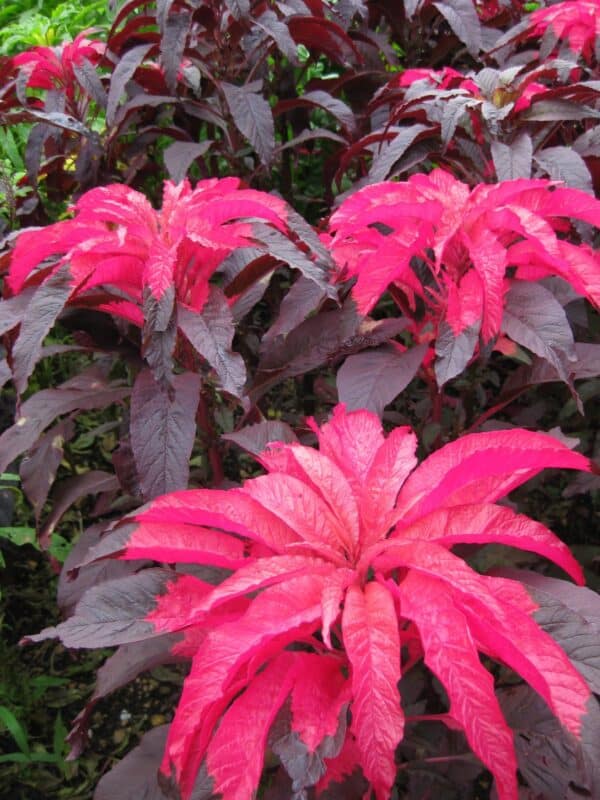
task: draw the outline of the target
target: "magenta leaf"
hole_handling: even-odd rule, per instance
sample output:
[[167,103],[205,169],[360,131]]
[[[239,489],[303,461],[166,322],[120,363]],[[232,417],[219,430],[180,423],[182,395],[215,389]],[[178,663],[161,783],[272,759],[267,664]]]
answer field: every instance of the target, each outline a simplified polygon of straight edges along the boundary
[[373,786],[378,800],[383,800],[388,797],[396,775],[394,756],[395,750],[403,735],[404,722],[397,686],[400,677],[399,640],[398,623],[393,600],[387,589],[379,583],[371,582],[363,590],[357,586],[351,586],[347,593],[342,622],[344,644],[352,669],[352,685],[354,697],[352,727],[362,759],[363,772]]
[[143,495],[145,499],[186,487],[189,473],[189,460],[193,446],[196,428],[195,417],[200,391],[200,376],[190,373],[182,373],[173,377],[171,385],[166,388],[157,383],[150,371],[146,369],[139,373],[134,386],[131,401],[131,443]]
[[434,577],[411,573],[400,586],[398,590],[403,614],[417,625],[425,655],[425,662],[445,687],[450,703],[449,714],[464,729],[470,746],[494,776],[500,800],[517,797],[516,763],[511,732],[506,723],[494,694],[493,676],[482,666],[466,620]]

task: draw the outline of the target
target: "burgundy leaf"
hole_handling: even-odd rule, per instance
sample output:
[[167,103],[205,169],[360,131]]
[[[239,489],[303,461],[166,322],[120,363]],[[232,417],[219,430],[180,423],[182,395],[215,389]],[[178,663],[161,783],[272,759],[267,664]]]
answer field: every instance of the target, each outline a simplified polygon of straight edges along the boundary
[[520,771],[537,797],[542,797],[546,800],[580,796],[593,798],[600,787],[600,709],[595,698],[591,698],[589,715],[581,743],[565,731],[540,697],[527,684],[499,689],[498,698],[508,722],[515,731],[515,745]]
[[440,388],[446,383],[464,371],[473,357],[479,336],[479,324],[473,325],[466,328],[457,336],[449,325],[443,320],[440,324],[435,346],[436,360],[434,366],[437,383]]
[[386,405],[393,401],[415,376],[426,353],[427,344],[413,346],[405,352],[392,345],[381,347],[375,350],[370,350],[348,357],[338,372],[336,380],[340,401],[346,404],[349,410],[364,408],[373,411],[380,417]]
[[13,375],[16,389],[20,393],[25,391],[29,377],[42,354],[43,340],[50,330],[64,307],[72,291],[71,277],[67,266],[60,269],[39,287],[31,299],[21,323],[18,337],[12,349]]
[[47,628],[40,633],[24,638],[26,643],[38,642],[58,637],[67,648],[91,647],[95,648],[140,641],[157,635],[155,625],[146,618],[157,604],[157,599],[165,590],[175,573],[169,570],[156,568],[144,570],[137,574],[114,580],[109,580],[88,590],[77,604],[73,616],[55,627]]
[[362,64],[364,60],[360,52],[354,43],[341,27],[332,21],[323,17],[311,16],[290,16],[288,24],[291,35],[297,44],[303,44],[312,52],[322,52],[338,64],[347,65]]
[[164,162],[170,177],[176,184],[184,180],[191,165],[195,160],[206,153],[210,148],[213,143],[212,139],[199,142],[176,141],[166,147],[163,153]]
[[235,397],[241,397],[246,379],[246,372],[243,358],[231,349],[234,333],[234,328],[230,310],[225,299],[219,290],[213,289],[200,315],[179,304],[177,312],[177,321],[179,327],[199,355],[203,357],[217,373],[223,389]]
[[538,623],[563,649],[594,691],[600,695],[600,599],[596,593],[582,586],[575,586],[568,582],[521,570],[501,570],[498,574],[520,581],[525,585],[538,607],[533,616]]
[[62,516],[71,506],[81,498],[89,494],[95,494],[107,492],[115,494],[119,487],[118,479],[113,474],[100,470],[92,470],[65,480],[58,484],[52,495],[52,511],[45,520],[40,533],[40,543],[43,548],[50,544],[50,538]]
[[191,14],[182,11],[167,15],[163,26],[160,45],[160,63],[164,71],[165,82],[170,92],[175,93],[177,84],[178,74],[180,69],[191,19]]
[[223,434],[221,438],[235,443],[240,447],[253,455],[257,456],[263,451],[267,449],[267,445],[271,442],[285,442],[290,443],[298,441],[291,427],[282,421],[272,421],[268,420],[244,427],[234,433]]
[[561,181],[566,185],[594,195],[592,178],[584,160],[572,147],[562,146],[556,146],[537,151],[534,157],[535,162],[551,179]]
[[[140,65],[141,65],[151,49],[153,45],[145,43],[137,45],[129,50],[119,60],[111,76],[110,86],[107,100],[106,115],[106,121],[108,126],[114,125],[117,121],[116,115],[118,107],[127,85]],[[147,98],[143,97],[144,102],[147,102]]]
[[274,125],[271,107],[260,92],[261,84],[257,82],[243,86],[237,86],[223,81],[220,85],[236,126],[242,135],[246,137],[257,153],[262,163],[267,167],[271,163],[275,144]]
[[491,151],[497,178],[501,181],[522,178],[530,179],[533,149],[531,137],[525,132],[521,132],[511,144],[505,144],[495,139],[491,142]]
[[174,376],[170,387],[163,387],[158,384],[149,370],[143,370],[136,379],[131,400],[131,442],[143,495],[146,500],[161,494],[187,487],[189,471],[189,460],[193,447],[196,428],[195,416],[200,394],[200,376],[187,372]]
[[94,793],[93,800],[166,800],[166,795],[162,792],[157,779],[157,771],[160,764],[169,728],[167,724],[148,731],[138,745],[101,778]]
[[483,46],[480,22],[472,0],[446,0],[446,2],[434,2],[433,4],[445,18],[456,35],[466,46],[472,56],[476,57]]
[[33,507],[38,521],[60,463],[63,457],[63,444],[74,436],[75,426],[71,419],[66,419],[61,421],[44,434],[30,451],[21,461],[19,469],[23,490]]
[[70,616],[73,612],[75,607],[85,592],[90,588],[98,585],[105,581],[131,574],[139,569],[143,562],[137,561],[125,562],[107,561],[97,564],[93,564],[82,569],[77,569],[80,563],[85,560],[86,553],[97,544],[102,533],[106,528],[106,522],[101,522],[86,528],[70,550],[59,577],[57,592],[57,602],[63,616]]
[[419,123],[416,123],[408,127],[397,130],[395,136],[389,141],[384,143],[375,155],[369,173],[369,178],[371,182],[381,181],[387,179],[390,175],[396,162],[404,155],[410,146],[426,132],[431,130],[430,126]]
[[35,289],[31,288],[10,298],[0,300],[0,334],[4,334],[14,328],[21,323],[31,299]]
[[[69,758],[74,759],[82,753],[89,741],[88,727],[90,718],[98,701],[135,679],[141,673],[169,663],[176,663],[182,661],[182,657],[172,653],[171,649],[179,637],[174,633],[139,642],[123,645],[111,656],[104,663],[98,670],[94,692],[85,706],[75,719],[67,740],[71,747]],[[153,775],[155,777],[164,747],[160,751]]]
[[326,290],[317,283],[304,275],[300,275],[283,299],[279,307],[279,315],[263,336],[262,340],[263,346],[278,336],[287,334],[301,323],[313,312],[317,310],[327,295]]
[[97,408],[105,408],[126,398],[130,392],[130,388],[109,383],[103,370],[93,366],[81,374],[67,381],[55,389],[40,390],[23,403],[20,409],[20,415],[15,424],[0,436],[0,471],[4,471],[8,465],[19,455],[31,447],[43,431],[56,417],[77,410],[87,410]]
[[574,339],[566,315],[562,307],[549,290],[538,283],[519,281],[513,281],[507,294],[502,325],[503,329],[512,339],[548,361],[556,370],[563,380],[568,379],[568,366],[565,362],[575,360]]

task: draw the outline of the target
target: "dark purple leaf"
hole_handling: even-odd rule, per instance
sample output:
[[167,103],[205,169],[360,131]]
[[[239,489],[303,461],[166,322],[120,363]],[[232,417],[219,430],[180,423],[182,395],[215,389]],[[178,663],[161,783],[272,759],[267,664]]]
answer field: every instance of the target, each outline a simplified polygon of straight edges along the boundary
[[139,373],[133,389],[131,401],[131,443],[144,499],[148,500],[159,495],[186,488],[189,474],[189,460],[193,446],[196,428],[195,418],[201,385],[200,376],[187,372],[173,376],[170,387],[159,385],[150,370],[146,369]]
[[12,351],[13,367],[13,377],[16,389],[20,394],[24,392],[27,386],[28,379],[41,355],[43,341],[60,313],[63,309],[72,291],[72,283],[68,267],[66,264],[39,286],[32,298],[21,323],[19,334]]
[[523,132],[517,136],[511,144],[505,144],[497,140],[491,142],[491,151],[497,178],[501,181],[522,178],[530,178],[533,147],[531,139],[527,133]]
[[96,69],[87,59],[83,58],[79,63],[73,62],[72,68],[76,78],[80,85],[84,90],[99,107],[105,109],[107,104],[107,95]]
[[553,180],[563,181],[566,185],[594,195],[591,175],[584,160],[572,147],[558,146],[546,148],[536,153],[534,160],[538,166]]
[[58,580],[57,599],[58,606],[64,616],[72,615],[77,604],[87,590],[106,581],[130,575],[139,570],[142,565],[149,563],[140,560],[124,561],[109,559],[78,569],[77,568],[86,558],[87,554],[104,538],[100,538],[102,533],[107,527],[107,522],[101,522],[89,527],[83,532],[70,551],[64,564]]
[[537,573],[521,570],[501,570],[502,575],[523,583],[539,607],[533,615],[538,624],[563,648],[573,663],[585,678],[592,690],[600,695],[600,596],[594,591],[559,579],[546,577]]
[[12,379],[12,373],[6,359],[0,359],[0,388],[2,388],[8,381]]
[[81,122],[72,116],[59,111],[39,111],[28,107],[27,112],[28,117],[37,120],[41,123],[64,130],[75,132],[87,138],[93,136],[93,132]]
[[575,351],[572,333],[564,309],[549,290],[537,283],[522,281],[513,281],[505,299],[505,308],[501,329],[516,342],[549,362],[557,371],[563,380],[568,380],[569,370],[565,362],[569,360],[575,360]]
[[327,139],[345,145],[347,144],[347,139],[343,136],[327,129],[323,128],[313,128],[309,129],[305,129],[297,136],[283,143],[276,146],[275,152],[278,153],[288,149],[293,149],[306,142],[322,139]]
[[173,4],[173,0],[157,0],[156,5],[156,18],[161,35],[162,37],[166,24],[171,7]]
[[379,151],[374,157],[369,173],[369,181],[376,182],[384,180],[389,176],[395,164],[405,153],[408,149],[417,139],[422,134],[426,131],[432,130],[429,126],[418,123],[406,128],[399,129],[396,136],[388,143],[384,143]]
[[66,741],[72,746],[69,755],[70,760],[77,758],[85,748],[88,742],[88,726],[91,715],[98,701],[135,679],[141,673],[165,664],[181,662],[184,658],[174,655],[171,651],[174,644],[181,638],[181,634],[166,634],[152,639],[120,646],[114,654],[108,658],[98,671],[94,692],[82,710],[75,719]]
[[434,2],[433,4],[444,17],[455,34],[466,46],[470,54],[476,57],[483,47],[480,22],[472,0],[446,0],[446,2]]
[[260,92],[261,82],[256,82],[242,86],[238,86],[222,81],[221,87],[234,122],[239,131],[250,143],[256,151],[262,163],[267,167],[271,162],[275,145],[274,125],[271,107]]
[[599,787],[600,743],[600,709],[594,695],[590,697],[588,714],[584,718],[581,742],[566,732],[540,696],[526,684],[498,690],[498,698],[508,723],[515,731],[515,745],[520,771],[530,787],[546,800],[574,800],[579,797],[596,798]]
[[450,326],[443,320],[440,324],[435,347],[436,359],[434,366],[437,384],[440,388],[451,379],[462,373],[472,358],[478,341],[480,324],[470,326],[456,336]]
[[164,150],[163,154],[164,162],[170,177],[175,183],[179,183],[185,178],[190,167],[193,162],[208,151],[213,143],[213,140],[206,140],[198,143],[194,142],[175,141]]
[[151,730],[144,735],[139,745],[113,767],[108,773],[103,776],[98,784],[94,794],[93,800],[166,800],[166,796],[162,791],[158,783],[157,773],[160,766],[169,729],[169,725],[164,725]]
[[144,570],[137,574],[105,582],[88,590],[77,604],[74,615],[57,626],[48,628],[37,634],[25,637],[24,643],[34,643],[58,637],[66,648],[89,648],[108,647],[152,638],[156,635],[155,626],[145,618],[156,606],[159,596],[163,594],[167,583],[173,580],[175,573],[166,569],[155,568]]
[[112,135],[113,137],[122,133],[126,127],[125,123],[132,114],[139,109],[149,108],[165,104],[175,104],[179,102],[178,98],[170,95],[152,95],[140,93],[123,103],[118,109],[115,115]]
[[327,276],[321,264],[316,263],[286,236],[268,225],[260,222],[253,222],[253,236],[264,245],[267,253],[285,263],[292,269],[297,269],[304,275],[322,287],[327,289],[329,295],[333,295],[335,291],[327,282]]
[[44,429],[57,417],[78,410],[88,410],[96,408],[102,408],[121,401],[129,395],[130,388],[108,382],[104,371],[96,365],[56,388],[39,391],[22,404],[19,417],[14,425],[0,436],[0,472],[4,470],[18,455],[31,448]]
[[327,295],[325,290],[311,279],[301,275],[292,286],[280,304],[278,317],[268,330],[263,336],[262,341],[264,345],[278,336],[285,335],[295,328],[305,319],[318,308]]
[[221,438],[233,442],[246,451],[253,455],[257,455],[264,451],[269,443],[278,441],[287,443],[298,442],[297,438],[291,427],[285,423],[280,421],[264,421],[251,425],[247,426],[238,431],[231,433],[223,434]]
[[191,19],[191,14],[184,12],[167,15],[161,34],[160,55],[160,63],[163,67],[166,85],[171,92],[175,93],[177,84],[178,75],[181,65]]
[[121,98],[125,92],[126,86],[146,57],[153,45],[147,43],[137,45],[129,50],[118,62],[111,76],[110,86],[108,95],[106,113],[106,121],[108,126],[112,126],[116,121],[116,114]]
[[332,21],[323,17],[311,16],[290,16],[288,26],[292,37],[297,44],[304,44],[310,52],[323,53],[335,62],[344,66],[353,66],[357,64],[361,65],[364,61],[360,52],[352,40],[341,27]]
[[368,19],[368,9],[364,0],[340,0],[335,7],[335,12],[344,22],[347,29],[356,15],[357,15],[363,20]]
[[345,403],[349,411],[363,408],[373,411],[381,416],[385,407],[407,386],[417,373],[427,349],[427,344],[422,344],[411,348],[404,353],[392,346],[385,346],[375,350],[363,352],[349,357],[337,373],[337,385],[340,402]]
[[209,364],[217,373],[223,390],[237,397],[241,397],[246,379],[246,369],[242,357],[231,349],[234,333],[234,328],[231,312],[223,295],[218,289],[213,288],[201,313],[194,312],[182,305],[178,306],[177,319],[179,327],[194,348]]
[[297,98],[281,101],[275,111],[276,114],[294,108],[306,106],[322,108],[332,115],[340,124],[343,128],[351,134],[355,131],[356,125],[356,120],[354,112],[347,104],[323,90],[313,90],[308,92]]
[[455,134],[457,126],[463,117],[465,117],[468,108],[473,105],[473,99],[468,96],[460,96],[448,98],[442,105],[441,128],[441,137],[444,150],[447,148]]
[[59,465],[63,457],[63,446],[65,442],[70,440],[74,434],[75,426],[72,420],[67,418],[61,421],[44,434],[30,451],[21,461],[19,471],[23,490],[34,509],[36,520],[39,521],[40,515],[55,477]]
[[277,17],[274,11],[267,9],[255,20],[255,24],[267,32],[276,44],[282,54],[287,58],[289,62],[295,66],[299,66],[300,64],[297,53],[297,47],[291,36],[287,25]]
[[37,187],[40,168],[43,155],[44,145],[46,141],[52,134],[52,127],[46,124],[35,124],[31,129],[27,142],[25,152],[25,162],[28,179],[33,187]]
[[267,378],[270,373],[279,380],[283,378],[302,374],[334,360],[344,352],[345,347],[352,349],[352,344],[358,333],[360,319],[352,305],[343,308],[320,313],[304,321],[284,339],[280,337],[269,343],[259,365],[259,371],[264,373]]
[[[175,299],[174,289],[171,285],[158,303],[153,297],[148,296],[144,305],[145,315],[142,346],[142,354],[158,383],[165,386],[172,382],[173,360],[177,337],[177,328],[172,311],[171,301]],[[171,315],[164,330],[160,329],[170,312]]]
[[556,121],[560,122],[570,120],[579,120],[587,118],[600,118],[600,112],[581,104],[567,100],[560,99],[548,100],[539,100],[536,102],[534,98],[529,109],[522,113],[521,118],[528,121],[541,122],[549,122]]
[[240,20],[247,18],[250,12],[250,5],[249,0],[225,0],[225,4],[235,19]]
[[36,289],[32,287],[11,298],[0,300],[0,335],[4,334],[20,324],[25,314],[29,303]]
[[85,473],[65,480],[58,485],[52,496],[52,511],[46,520],[40,533],[40,543],[42,547],[47,547],[50,543],[50,538],[57,524],[62,516],[70,507],[74,503],[86,495],[108,492],[115,493],[119,487],[118,479],[113,474],[100,470],[91,470]]
[[346,707],[342,712],[338,729],[334,736],[326,736],[315,751],[310,751],[297,732],[292,730],[292,722],[289,704],[284,705],[270,730],[268,742],[270,747],[279,758],[284,768],[292,780],[292,797],[306,788],[315,785],[325,773],[327,768],[324,759],[335,757],[339,752],[344,741],[346,733]]

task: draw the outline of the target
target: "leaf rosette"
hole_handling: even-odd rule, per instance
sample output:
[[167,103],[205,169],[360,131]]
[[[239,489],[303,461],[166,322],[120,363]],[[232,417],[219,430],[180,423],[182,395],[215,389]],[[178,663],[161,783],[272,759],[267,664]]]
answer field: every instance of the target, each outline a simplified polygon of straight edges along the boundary
[[[162,496],[106,536],[88,552],[86,563],[113,558],[187,564],[186,572],[153,568],[88,590],[69,620],[32,638],[38,640],[58,635],[69,648],[138,642],[176,634],[173,653],[193,660],[167,740],[161,771],[163,782],[185,799],[219,794],[226,800],[253,797],[259,783],[268,742],[283,708],[290,712],[287,746],[271,744],[292,778],[295,793],[315,785],[317,794],[360,770],[378,799],[389,798],[397,775],[396,751],[406,723],[397,682],[421,658],[445,688],[449,710],[440,718],[463,731],[472,750],[493,775],[500,800],[517,800],[518,790],[513,736],[494,693],[494,678],[479,659],[481,654],[514,670],[540,695],[571,737],[580,737],[592,692],[561,647],[536,622],[537,601],[519,580],[479,574],[451,550],[455,544],[499,543],[527,550],[552,560],[580,585],[584,575],[567,547],[542,524],[495,502],[546,467],[591,470],[590,461],[550,436],[518,429],[467,435],[442,447],[418,465],[415,434],[403,426],[385,436],[378,416],[365,410],[348,413],[340,404],[327,424],[310,423],[318,439],[319,450],[295,442],[270,444],[257,458],[268,473],[229,490],[194,489]],[[200,565],[221,576],[209,584],[191,565]]]

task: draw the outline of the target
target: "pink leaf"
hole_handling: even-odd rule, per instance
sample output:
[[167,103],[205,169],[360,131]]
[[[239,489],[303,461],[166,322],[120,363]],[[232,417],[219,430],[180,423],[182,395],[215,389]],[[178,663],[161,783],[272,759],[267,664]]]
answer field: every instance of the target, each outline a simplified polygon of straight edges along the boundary
[[225,800],[246,800],[254,795],[261,775],[268,731],[291,688],[293,674],[291,668],[295,654],[284,652],[251,681],[243,693],[235,700],[222,717],[219,727],[206,752],[207,773],[214,779],[214,790]]
[[538,554],[553,561],[564,569],[581,586],[584,582],[582,569],[571,553],[570,549],[542,524],[520,514],[515,513],[512,509],[491,504],[470,504],[435,510],[417,520],[406,525],[399,523],[389,541],[412,539],[423,541],[431,541],[451,547],[458,543],[484,543],[493,542],[516,547]]
[[470,434],[446,445],[423,461],[407,480],[400,493],[398,507],[402,509],[402,520],[414,520],[441,505],[449,506],[470,503],[494,502],[545,468],[556,467],[590,471],[590,463],[587,458],[570,450],[550,436],[521,429]]
[[491,674],[481,665],[475,645],[464,616],[453,604],[442,584],[433,577],[410,573],[397,589],[403,615],[412,620],[418,627],[425,655],[425,662],[444,685],[450,701],[450,715],[460,723],[473,750],[494,775],[500,800],[514,800],[517,795],[516,764],[512,734],[505,721],[494,693],[494,682]]
[[342,620],[343,641],[352,669],[353,702],[352,707],[352,726],[361,756],[361,765],[379,800],[387,800],[396,777],[395,750],[403,735],[404,722],[397,685],[400,678],[400,645],[397,618],[393,600],[387,589],[379,583],[371,582],[362,589],[355,584],[348,589]]

